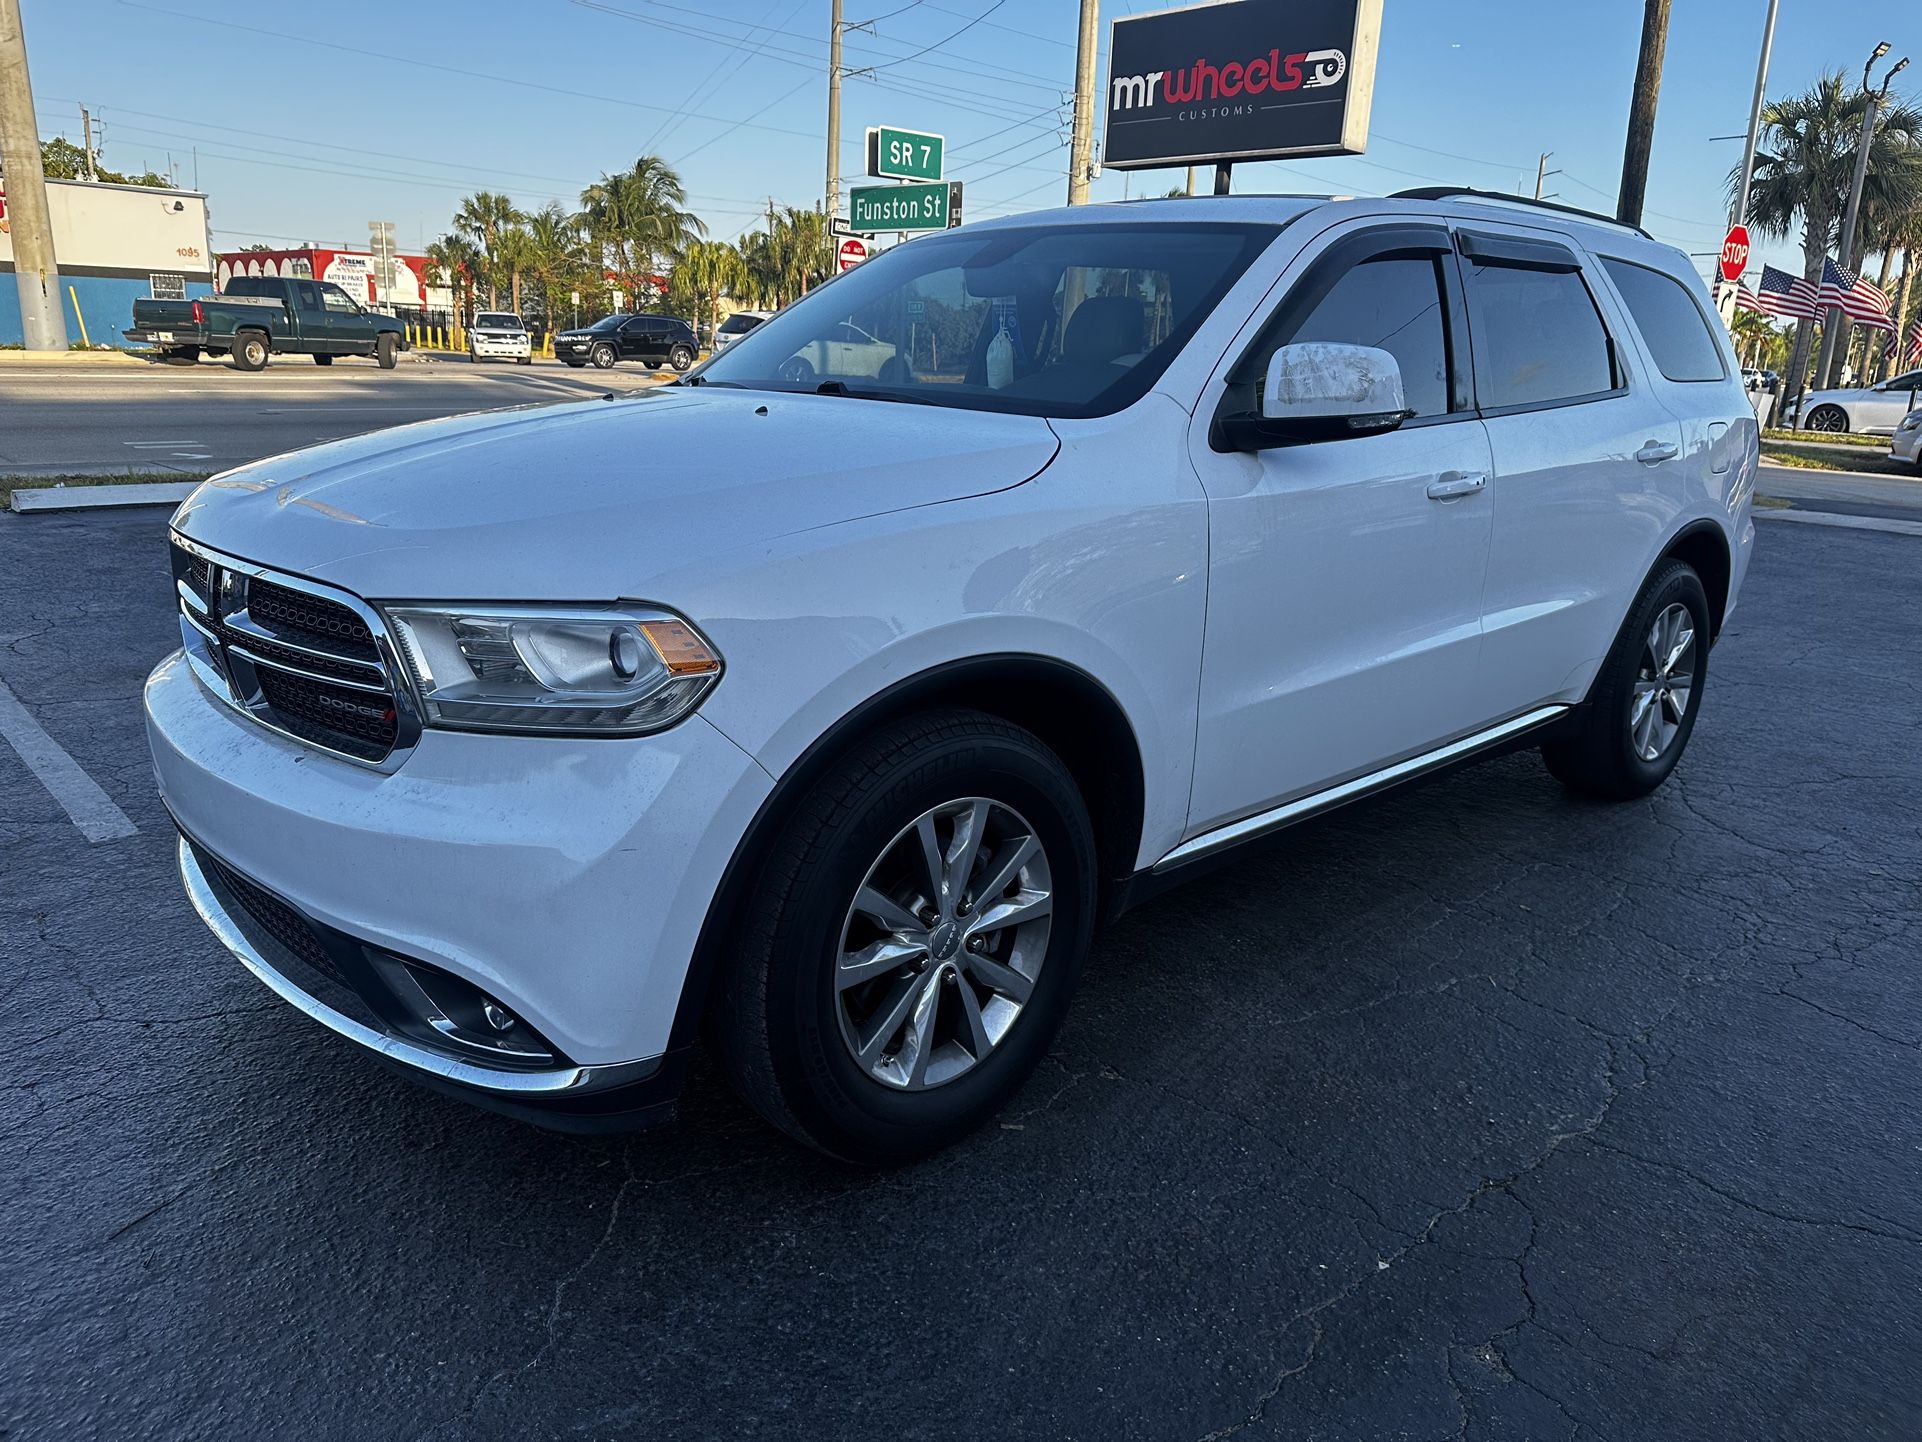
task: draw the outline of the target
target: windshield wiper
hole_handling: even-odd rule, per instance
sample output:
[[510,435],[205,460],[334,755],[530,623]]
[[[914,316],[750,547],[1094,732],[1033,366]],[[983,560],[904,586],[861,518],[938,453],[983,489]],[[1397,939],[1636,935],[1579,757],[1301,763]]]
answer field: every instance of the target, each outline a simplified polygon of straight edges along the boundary
[[814,393],[877,401],[925,405],[931,403],[920,399],[895,393],[851,389],[843,381],[831,379],[820,382],[814,389]]

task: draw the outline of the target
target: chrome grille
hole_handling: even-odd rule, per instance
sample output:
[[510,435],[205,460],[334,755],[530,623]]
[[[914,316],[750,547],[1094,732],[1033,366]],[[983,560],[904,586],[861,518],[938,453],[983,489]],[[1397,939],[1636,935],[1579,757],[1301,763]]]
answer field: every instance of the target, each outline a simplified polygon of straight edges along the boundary
[[228,703],[265,726],[313,746],[367,764],[390,768],[411,748],[419,729],[381,620],[373,610],[346,592],[213,553],[175,536],[171,548],[184,648],[199,677]]

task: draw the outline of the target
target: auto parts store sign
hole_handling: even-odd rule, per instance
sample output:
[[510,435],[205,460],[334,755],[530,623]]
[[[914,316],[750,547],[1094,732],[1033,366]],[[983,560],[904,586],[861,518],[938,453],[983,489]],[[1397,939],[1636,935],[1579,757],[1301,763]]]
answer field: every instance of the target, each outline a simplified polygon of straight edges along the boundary
[[1236,0],[1115,20],[1112,26],[1103,165],[1122,169],[1293,156],[1351,154],[1365,152],[1382,0]]

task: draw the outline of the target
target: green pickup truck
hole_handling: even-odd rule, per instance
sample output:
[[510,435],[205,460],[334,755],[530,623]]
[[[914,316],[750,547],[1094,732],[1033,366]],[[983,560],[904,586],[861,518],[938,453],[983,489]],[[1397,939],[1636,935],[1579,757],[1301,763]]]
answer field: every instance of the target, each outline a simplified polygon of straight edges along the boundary
[[167,360],[191,363],[204,353],[214,356],[231,355],[236,369],[261,371],[273,353],[311,355],[318,365],[330,365],[336,356],[373,356],[382,368],[391,369],[407,343],[403,324],[393,317],[370,311],[334,283],[301,278],[235,277],[222,294],[200,300],[135,300],[132,327],[123,333],[129,340],[156,346]]

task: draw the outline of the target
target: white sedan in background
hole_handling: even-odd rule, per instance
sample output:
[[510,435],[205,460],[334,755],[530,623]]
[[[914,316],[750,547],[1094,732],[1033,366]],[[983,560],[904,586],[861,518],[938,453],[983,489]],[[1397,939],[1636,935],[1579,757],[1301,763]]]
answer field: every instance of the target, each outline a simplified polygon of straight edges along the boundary
[[1813,391],[1805,398],[1802,409],[1803,429],[1826,432],[1893,433],[1905,416],[1918,405],[1922,390],[1922,370],[1912,370],[1873,386]]
[[1890,453],[1893,460],[1917,466],[1918,470],[1922,470],[1922,408],[1909,411],[1895,431]]

